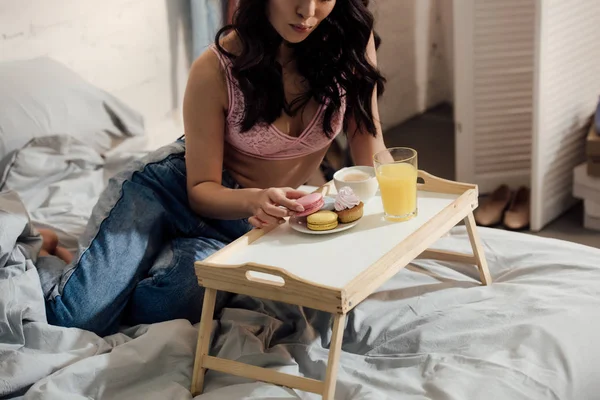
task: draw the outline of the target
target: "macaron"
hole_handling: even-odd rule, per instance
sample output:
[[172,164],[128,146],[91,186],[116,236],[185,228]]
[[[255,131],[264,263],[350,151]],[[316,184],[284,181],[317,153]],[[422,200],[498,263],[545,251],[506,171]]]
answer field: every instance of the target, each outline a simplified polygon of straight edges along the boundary
[[321,210],[325,210],[334,211],[335,209],[335,199],[331,197],[327,196],[325,196],[324,199],[324,204],[321,208]]
[[310,215],[319,211],[324,204],[323,196],[319,193],[312,193],[307,195],[296,200],[297,203],[303,206],[304,211],[296,214],[297,217],[302,217]]
[[336,213],[331,211],[326,210],[322,210],[307,216],[307,228],[314,231],[324,231],[333,229],[338,226],[338,217]]

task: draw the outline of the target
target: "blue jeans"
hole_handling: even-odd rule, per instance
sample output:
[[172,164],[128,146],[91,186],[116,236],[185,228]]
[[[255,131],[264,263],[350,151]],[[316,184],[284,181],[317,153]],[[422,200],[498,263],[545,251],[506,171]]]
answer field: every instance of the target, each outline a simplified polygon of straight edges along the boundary
[[[193,262],[203,259],[249,231],[251,227],[247,220],[217,220],[200,217],[191,210],[187,199],[184,142],[179,140],[135,162],[125,171],[112,178],[95,207],[85,232],[79,242],[79,250],[72,264],[65,269],[46,295],[46,306],[48,322],[55,325],[80,328],[92,331],[102,336],[117,332],[120,326],[152,323],[181,318],[194,323],[200,319],[204,290],[198,283]],[[232,188],[240,187],[225,170],[222,185]],[[227,293],[220,293],[216,307],[223,306]]]

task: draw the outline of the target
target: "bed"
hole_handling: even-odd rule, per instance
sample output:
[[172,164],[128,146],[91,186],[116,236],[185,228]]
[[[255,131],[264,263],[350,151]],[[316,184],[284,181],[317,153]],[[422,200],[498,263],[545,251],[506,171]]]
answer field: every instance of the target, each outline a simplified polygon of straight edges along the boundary
[[[348,315],[337,385],[336,399],[420,399],[597,399],[600,392],[600,342],[597,338],[600,321],[600,250],[571,243],[524,234],[479,228],[494,283],[488,287],[479,286],[475,269],[457,264],[417,259]],[[78,80],[79,92],[66,89],[60,98],[61,104],[88,104],[65,117],[30,126],[23,132],[16,113],[0,112],[0,126],[3,130],[3,152],[0,156],[0,398],[47,399],[188,399],[198,329],[184,319],[156,324],[125,327],[117,334],[102,338],[83,330],[47,325],[39,274],[50,273],[36,253],[39,245],[38,227],[52,227],[60,231],[62,244],[71,248],[83,230],[92,208],[108,178],[144,153],[138,144],[146,132],[141,116],[111,95]],[[318,379],[323,379],[331,334],[329,313],[239,295],[232,298],[223,311],[214,317],[211,355]],[[208,371],[203,399],[317,399],[315,395]],[[460,252],[469,252],[470,244],[464,227],[457,227],[436,243],[436,248]],[[43,60],[46,75],[50,65],[68,75],[68,71],[48,60]],[[3,91],[0,101],[11,101]]]

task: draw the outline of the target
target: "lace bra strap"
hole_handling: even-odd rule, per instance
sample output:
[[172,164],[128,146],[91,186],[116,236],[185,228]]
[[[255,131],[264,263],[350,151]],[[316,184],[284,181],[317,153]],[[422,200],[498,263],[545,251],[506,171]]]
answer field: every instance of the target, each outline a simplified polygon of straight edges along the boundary
[[237,96],[238,92],[235,87],[234,78],[231,73],[231,69],[232,63],[230,59],[221,53],[214,43],[209,47],[217,56],[226,74],[226,79],[228,90],[228,95],[229,103],[228,108],[227,117],[229,117],[235,108],[237,103],[236,94]]

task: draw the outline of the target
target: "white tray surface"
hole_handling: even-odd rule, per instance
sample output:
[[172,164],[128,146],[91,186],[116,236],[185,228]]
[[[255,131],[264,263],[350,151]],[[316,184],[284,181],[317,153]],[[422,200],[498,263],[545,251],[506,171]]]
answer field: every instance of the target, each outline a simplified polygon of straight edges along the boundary
[[[417,217],[405,222],[389,222],[383,219],[383,208],[378,194],[365,205],[363,217],[355,227],[346,231],[327,235],[311,235],[297,232],[286,223],[276,228],[250,245],[234,252],[219,263],[229,265],[239,265],[251,262],[284,269],[289,273],[305,280],[321,285],[337,288],[342,288],[379,259],[459,197],[459,195],[419,191]],[[265,279],[264,274],[253,274]],[[273,276],[273,281],[281,281]]]

